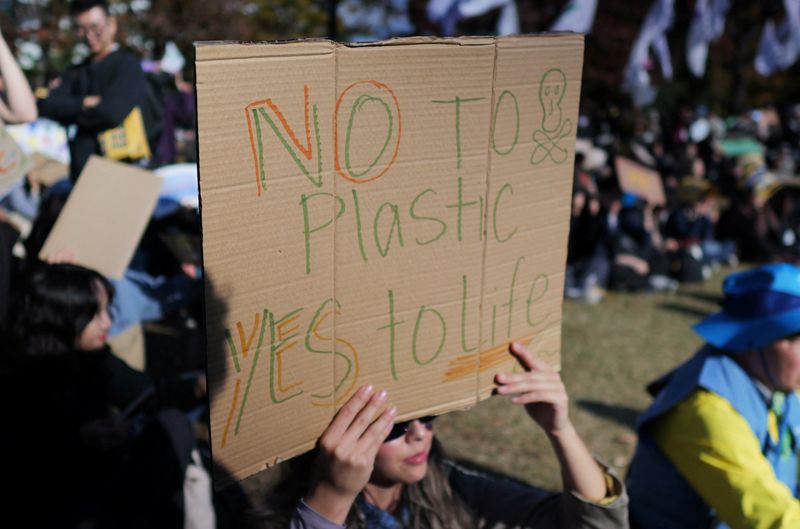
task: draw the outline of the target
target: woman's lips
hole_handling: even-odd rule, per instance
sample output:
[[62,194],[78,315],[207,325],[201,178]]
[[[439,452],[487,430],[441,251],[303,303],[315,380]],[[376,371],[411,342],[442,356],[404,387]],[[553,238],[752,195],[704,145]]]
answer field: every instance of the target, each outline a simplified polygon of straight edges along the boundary
[[419,465],[425,463],[427,460],[428,456],[427,452],[423,451],[408,458],[404,459],[404,463],[411,465]]

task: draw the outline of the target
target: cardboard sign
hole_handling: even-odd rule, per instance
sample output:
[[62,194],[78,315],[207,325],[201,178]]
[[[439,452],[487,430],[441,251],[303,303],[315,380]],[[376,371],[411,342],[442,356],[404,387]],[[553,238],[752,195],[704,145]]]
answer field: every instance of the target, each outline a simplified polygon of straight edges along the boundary
[[63,179],[68,177],[69,173],[69,166],[57,160],[50,158],[39,152],[35,152],[30,156],[31,164],[29,175],[30,180],[46,186],[50,186]]
[[0,121],[0,199],[28,172],[30,165],[30,161],[13,138],[7,131],[4,125]]
[[618,156],[615,160],[615,165],[617,173],[619,184],[622,191],[631,193],[646,200],[650,205],[662,205],[666,203],[662,180],[658,172],[628,159]]
[[364,383],[388,389],[390,402],[399,407],[398,420],[466,408],[491,395],[495,373],[518,368],[507,347],[511,339],[525,339],[539,356],[554,365],[559,364],[561,313],[584,36],[572,35],[449,39],[411,38],[351,47],[322,40],[277,44],[200,44],[197,49],[201,213],[203,226],[212,440],[215,462],[239,479],[311,448],[338,408]]
[[93,269],[109,278],[121,278],[128,266],[156,203],[161,184],[161,178],[150,171],[92,155],[81,173],[65,205],[39,254],[40,259],[45,260],[54,252],[67,251],[74,255],[74,263]]

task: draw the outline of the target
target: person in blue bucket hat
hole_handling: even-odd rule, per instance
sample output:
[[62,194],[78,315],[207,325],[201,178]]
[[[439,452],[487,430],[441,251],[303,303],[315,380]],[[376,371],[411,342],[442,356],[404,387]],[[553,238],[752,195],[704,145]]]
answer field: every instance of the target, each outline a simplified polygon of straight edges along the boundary
[[632,527],[652,529],[745,529],[784,529],[800,527],[800,502],[798,498],[798,439],[800,435],[800,401],[796,393],[800,388],[800,267],[787,264],[769,264],[729,275],[724,281],[722,310],[707,317],[693,328],[707,343],[690,359],[649,386],[656,399],[637,421],[639,440],[628,476]]

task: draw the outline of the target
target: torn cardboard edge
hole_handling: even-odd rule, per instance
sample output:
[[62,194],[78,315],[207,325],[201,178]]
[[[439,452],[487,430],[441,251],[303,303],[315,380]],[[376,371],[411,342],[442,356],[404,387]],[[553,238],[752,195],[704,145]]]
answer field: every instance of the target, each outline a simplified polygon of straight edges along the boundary
[[[279,47],[286,45],[293,47],[298,46],[308,46],[309,50],[314,46],[322,46],[333,49],[341,47],[354,49],[363,48],[401,46],[427,45],[431,44],[456,46],[455,47],[492,45],[499,41],[497,36],[469,36],[449,37],[423,36],[397,37],[377,41],[348,43],[335,41],[325,38],[313,38],[290,40],[260,41],[243,41],[229,40],[207,41],[194,41],[197,63],[216,60],[256,58],[277,58],[286,57],[299,54],[286,52],[286,54],[259,54],[252,55],[244,53],[267,44]],[[503,38],[511,39],[544,38],[562,38],[566,36],[571,36],[583,38],[583,33],[566,32],[548,32],[512,35]],[[231,50],[233,54],[227,55]]]

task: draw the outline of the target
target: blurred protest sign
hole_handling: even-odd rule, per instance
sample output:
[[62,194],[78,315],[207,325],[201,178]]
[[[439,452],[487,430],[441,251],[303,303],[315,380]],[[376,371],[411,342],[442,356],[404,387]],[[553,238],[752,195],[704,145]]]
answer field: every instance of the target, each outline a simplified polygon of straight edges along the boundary
[[48,157],[40,153],[36,152],[30,156],[31,166],[28,177],[32,181],[46,186],[50,186],[69,176],[69,166],[57,160]]
[[4,125],[0,121],[0,198],[4,196],[19,180],[25,176],[30,166],[30,160],[25,154],[13,138],[7,131]]
[[151,215],[160,190],[161,178],[149,171],[92,155],[81,173],[65,205],[39,254],[40,259],[44,260],[59,251],[69,251],[77,264],[93,269],[110,278],[121,278],[127,268]]
[[67,134],[63,126],[56,122],[45,118],[40,118],[32,122],[20,124],[7,125],[8,132],[14,138],[25,153],[31,155],[37,152],[63,163],[68,164],[70,159]]
[[631,160],[618,156],[615,158],[615,165],[619,184],[622,191],[630,193],[644,199],[651,205],[662,205],[666,203],[663,185],[659,173]]
[[494,374],[518,366],[507,350],[510,340],[523,338],[544,361],[559,365],[561,313],[583,51],[582,35],[564,34],[531,37],[446,39],[414,38],[350,46],[320,40],[278,44],[200,44],[197,48],[198,122],[212,437],[215,461],[238,479],[311,448],[338,408],[365,382],[387,390],[402,419],[468,407],[492,394]]
[[734,157],[751,154],[763,154],[765,151],[764,145],[755,139],[749,138],[728,138],[720,141],[719,145],[724,155],[730,157]]

